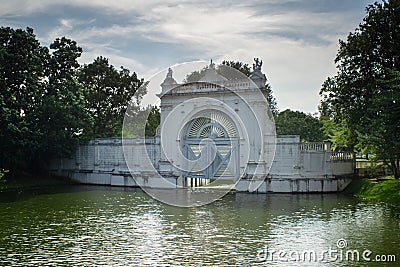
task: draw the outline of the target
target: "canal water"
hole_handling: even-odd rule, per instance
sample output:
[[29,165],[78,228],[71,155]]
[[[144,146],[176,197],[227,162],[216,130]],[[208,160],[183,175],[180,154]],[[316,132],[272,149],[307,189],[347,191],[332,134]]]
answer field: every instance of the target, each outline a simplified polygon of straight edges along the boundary
[[364,201],[341,194],[229,194],[212,204],[196,208],[180,208],[166,205],[154,200],[139,189],[90,186],[63,186],[59,187],[13,192],[0,193],[0,266],[6,266],[115,265],[155,265],[160,266],[183,265],[256,265],[281,266],[400,266],[400,211],[381,203]]

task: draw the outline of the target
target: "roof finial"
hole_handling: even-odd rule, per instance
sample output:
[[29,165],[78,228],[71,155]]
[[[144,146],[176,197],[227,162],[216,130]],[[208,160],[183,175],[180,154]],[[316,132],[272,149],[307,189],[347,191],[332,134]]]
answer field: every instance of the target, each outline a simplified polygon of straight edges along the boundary
[[214,65],[212,58],[210,64],[210,69],[215,69],[215,63]]
[[173,72],[171,68],[170,69],[169,67],[168,72],[166,77],[168,78],[172,78]]
[[175,86],[177,83],[173,77],[173,72],[171,68],[168,68],[168,71],[166,77],[161,85],[163,91],[171,88]]
[[253,71],[261,71],[262,63],[263,63],[261,59],[260,61],[259,58],[254,58],[255,63],[253,63]]

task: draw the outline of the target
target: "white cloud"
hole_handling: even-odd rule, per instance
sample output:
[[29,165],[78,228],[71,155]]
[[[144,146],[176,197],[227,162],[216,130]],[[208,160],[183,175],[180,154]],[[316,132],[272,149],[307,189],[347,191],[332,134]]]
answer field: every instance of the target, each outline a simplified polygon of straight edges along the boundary
[[157,7],[149,17],[150,25],[141,25],[142,30],[159,41],[184,43],[203,51],[203,60],[219,54],[219,60],[226,59],[242,60],[248,62],[255,56],[263,58],[265,63],[264,68],[269,78],[281,109],[289,108],[311,112],[316,112],[319,101],[318,92],[322,83],[327,76],[332,74],[334,70],[332,60],[336,52],[336,45],[337,39],[335,34],[325,34],[321,37],[314,33],[317,37],[326,40],[331,45],[315,45],[307,43],[307,40],[294,40],[273,35],[272,33],[282,31],[298,26],[302,21],[304,29],[325,24],[326,27],[334,28],[336,19],[343,19],[343,14],[338,14],[336,18],[327,22],[324,14],[315,15],[304,13],[281,14],[268,17],[253,16],[254,9],[244,8],[240,10],[232,9],[215,9],[211,11],[202,8],[192,9],[187,9],[182,6],[174,10],[173,16],[167,16],[173,11],[169,7]]
[[[60,36],[66,36],[77,41],[85,50],[81,62],[89,62],[99,55],[107,56],[116,67],[122,65],[135,70],[139,75],[162,69],[168,66],[156,66],[150,61],[140,63],[138,58],[134,58],[135,43],[128,49],[119,44],[140,37],[148,42],[166,44],[173,47],[179,44],[182,48],[181,55],[169,55],[169,50],[156,53],[150,49],[144,50],[148,57],[166,58],[166,62],[172,65],[188,57],[206,60],[213,58],[217,61],[224,59],[245,61],[251,63],[253,57],[261,57],[264,62],[264,69],[269,79],[281,109],[289,108],[315,112],[319,101],[318,90],[327,76],[335,73],[333,59],[337,51],[337,38],[346,36],[362,18],[363,10],[340,12],[333,11],[328,14],[307,9],[284,9],[282,2],[301,3],[301,0],[285,1],[272,0],[266,1],[217,1],[207,0],[202,2],[186,0],[182,1],[172,0],[130,1],[126,0],[116,1],[100,0],[84,1],[74,0],[66,2],[60,0],[12,1],[1,1],[0,15],[28,16],[36,12],[49,12],[62,5],[66,5],[83,9],[87,8],[98,11],[98,18],[74,18],[73,14],[66,14],[55,21],[55,26],[43,36],[48,43]],[[101,24],[102,15],[113,17],[110,24]],[[273,10],[276,5],[282,5],[278,13]],[[260,11],[257,7],[262,7],[269,12]],[[187,50],[195,54],[187,55]]]

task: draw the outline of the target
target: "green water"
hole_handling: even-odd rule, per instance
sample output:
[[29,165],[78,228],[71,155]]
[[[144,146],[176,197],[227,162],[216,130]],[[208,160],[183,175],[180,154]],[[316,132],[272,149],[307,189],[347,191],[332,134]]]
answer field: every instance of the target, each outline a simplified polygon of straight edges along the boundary
[[[400,266],[400,224],[399,211],[381,203],[368,202],[340,194],[320,194],[300,195],[278,194],[230,194],[213,204],[197,208],[177,208],[157,202],[138,189],[80,186],[58,187],[0,194],[0,265],[4,266],[115,265],[257,265],[280,266]],[[397,262],[373,262],[375,255],[395,255]],[[346,260],[345,253],[349,250],[359,250],[361,260]],[[311,250],[319,256],[316,261],[298,255]],[[343,238],[347,244],[345,248],[339,249],[336,242]],[[365,249],[371,251],[368,262],[361,255]],[[330,257],[323,252],[330,249],[338,252]]]

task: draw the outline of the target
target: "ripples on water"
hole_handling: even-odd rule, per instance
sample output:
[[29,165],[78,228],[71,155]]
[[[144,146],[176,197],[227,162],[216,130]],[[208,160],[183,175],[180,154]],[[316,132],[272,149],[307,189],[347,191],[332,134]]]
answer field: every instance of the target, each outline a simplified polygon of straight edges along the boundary
[[313,250],[320,252],[330,248],[337,249],[336,240],[343,238],[348,241],[348,249],[369,249],[375,253],[396,254],[400,261],[400,236],[398,211],[379,203],[369,203],[339,194],[286,195],[282,194],[230,194],[213,204],[197,208],[179,208],[165,205],[154,200],[141,191],[133,189],[77,186],[67,188],[4,194],[0,195],[0,265],[22,266],[29,265],[97,265],[233,265],[314,266],[359,266],[366,265],[355,262],[309,262],[305,263],[269,261],[260,262],[259,251],[296,251]]

